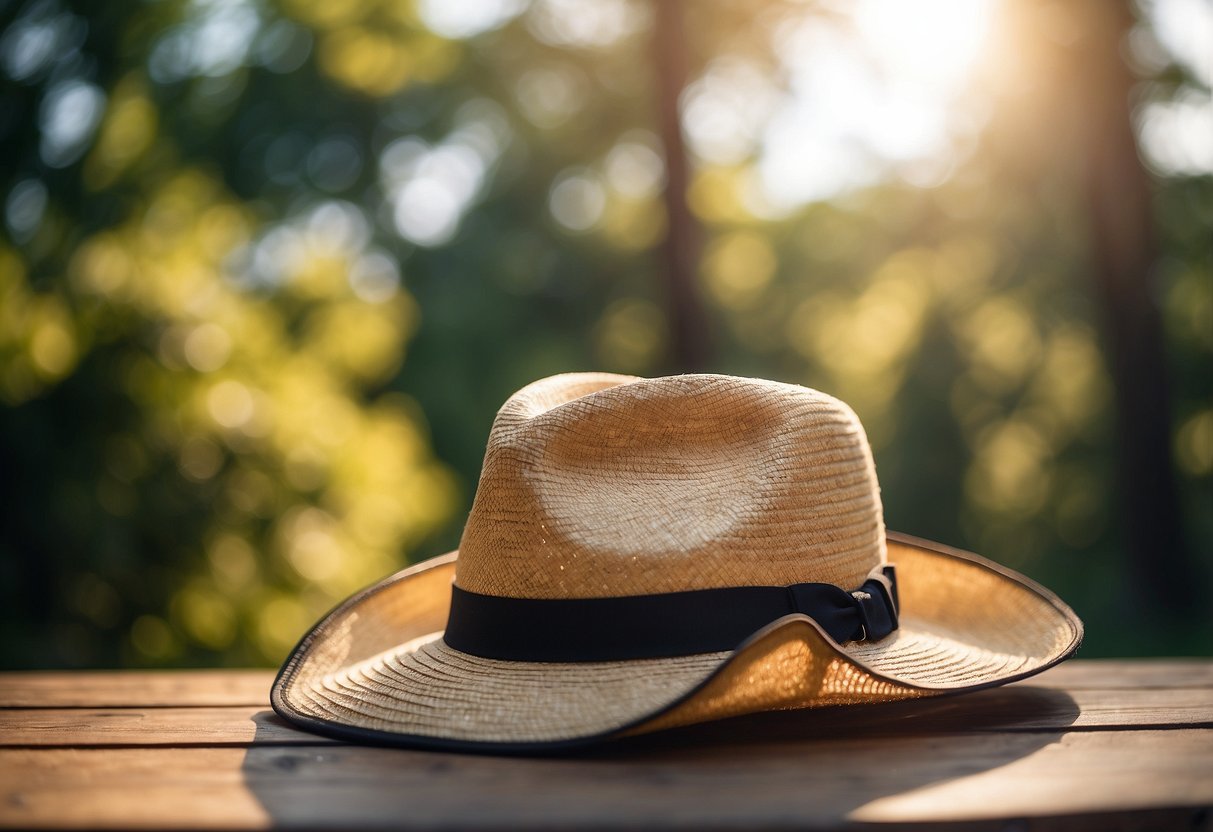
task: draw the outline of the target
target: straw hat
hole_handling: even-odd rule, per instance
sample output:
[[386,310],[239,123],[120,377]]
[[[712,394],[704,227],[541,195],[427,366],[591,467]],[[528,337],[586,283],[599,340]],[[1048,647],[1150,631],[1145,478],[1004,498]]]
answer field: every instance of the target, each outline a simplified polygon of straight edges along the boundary
[[965,552],[885,532],[875,468],[864,432],[851,408],[826,394],[793,385],[716,375],[691,375],[649,379],[590,373],[557,376],[533,383],[509,398],[494,420],[476,497],[458,550],[400,572],[353,596],[314,627],[288,658],[272,688],[272,705],[282,717],[309,730],[346,739],[427,747],[515,751],[554,748],[763,710],[882,702],[978,689],[1029,677],[1073,654],[1082,637],[1082,623],[1057,596],[1020,575]]

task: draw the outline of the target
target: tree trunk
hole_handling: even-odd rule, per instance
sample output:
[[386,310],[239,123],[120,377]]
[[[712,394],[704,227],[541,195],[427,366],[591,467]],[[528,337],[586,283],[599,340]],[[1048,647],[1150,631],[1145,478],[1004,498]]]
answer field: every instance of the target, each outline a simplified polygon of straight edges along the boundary
[[679,106],[679,98],[688,81],[688,62],[685,38],[683,0],[652,0],[655,21],[653,37],[654,63],[658,96],[660,134],[663,145],[667,174],[664,196],[668,225],[661,252],[670,343],[670,362],[678,372],[691,372],[706,369],[710,350],[706,318],[698,287],[697,274],[702,232],[688,205],[689,168],[682,133]]
[[1118,476],[1133,579],[1157,612],[1179,617],[1196,606],[1195,568],[1184,536],[1171,450],[1171,407],[1162,323],[1156,300],[1156,247],[1151,206],[1151,181],[1138,156],[1131,115],[1130,97],[1135,81],[1120,51],[1134,20],[1127,4],[1087,0],[1087,33],[1074,65],[1082,75],[1075,102],[1085,117],[1086,182],[1092,218],[1092,270],[1097,297],[1102,307],[1114,387],[1119,450]]

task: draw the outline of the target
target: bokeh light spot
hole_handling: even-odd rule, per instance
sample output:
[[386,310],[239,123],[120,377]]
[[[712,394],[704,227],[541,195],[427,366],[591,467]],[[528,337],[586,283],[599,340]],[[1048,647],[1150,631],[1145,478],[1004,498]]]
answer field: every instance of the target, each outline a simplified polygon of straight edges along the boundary
[[211,416],[218,425],[227,428],[238,428],[253,418],[255,406],[254,399],[248,388],[239,382],[230,379],[219,382],[210,389],[206,399],[208,410]]
[[1047,465],[1051,452],[1049,445],[1039,430],[1030,423],[1012,418],[987,429],[979,440],[974,461],[965,480],[966,493],[972,501],[992,513],[1026,518],[1037,512],[1049,497],[1049,471]]
[[515,88],[515,96],[525,116],[536,126],[545,129],[554,129],[564,124],[583,107],[587,83],[578,71],[571,67],[563,66],[552,66],[527,70],[519,79]]
[[651,12],[648,5],[638,0],[537,0],[532,4],[527,17],[527,26],[537,38],[550,45],[563,47],[604,49],[644,29],[649,25]]
[[712,241],[704,254],[703,271],[709,290],[718,303],[730,309],[743,309],[755,303],[772,280],[777,264],[775,253],[768,240],[757,232],[741,231],[722,236]]
[[466,39],[500,27],[524,10],[527,4],[525,0],[420,0],[416,8],[423,23],[432,31],[447,38]]
[[272,659],[279,659],[301,636],[310,619],[310,614],[297,599],[283,595],[278,595],[264,602],[256,614],[256,635],[262,653]]
[[1002,392],[1018,384],[1036,364],[1041,352],[1041,339],[1027,307],[1011,297],[999,296],[985,301],[968,316],[960,326],[960,335],[966,345],[975,379],[992,392]]
[[221,594],[199,582],[194,582],[176,593],[171,604],[173,615],[180,623],[186,634],[197,643],[212,650],[222,650],[231,644],[236,634],[236,617],[231,603]]
[[132,625],[129,636],[133,647],[143,658],[154,661],[169,659],[179,648],[178,640],[163,618],[153,615],[143,615],[136,619]]
[[30,355],[37,370],[46,378],[57,379],[67,374],[75,364],[77,357],[77,347],[76,340],[69,328],[69,319],[65,311],[56,303],[48,302],[35,309],[33,334],[30,346]]
[[182,474],[188,479],[199,482],[211,479],[219,470],[223,463],[223,454],[219,446],[210,440],[199,436],[195,436],[187,439],[180,449],[179,460],[179,468]]
[[606,193],[597,175],[587,169],[577,169],[559,174],[549,193],[549,208],[554,219],[567,230],[575,232],[587,232],[601,220],[606,204]]
[[654,148],[655,140],[650,134],[641,133],[627,136],[613,147],[606,158],[604,171],[610,187],[623,196],[638,200],[654,197],[665,185],[665,166],[661,157]]
[[10,190],[5,202],[5,219],[10,232],[17,241],[25,241],[35,233],[42,221],[48,200],[48,193],[45,185],[39,179],[26,179],[19,182]]
[[666,337],[664,319],[659,308],[650,301],[637,298],[629,298],[614,302],[606,310],[596,329],[595,336],[596,352],[605,367],[619,371],[641,373],[650,369],[658,358],[665,345]]
[[214,323],[208,322],[195,327],[185,339],[183,347],[184,356],[189,365],[201,372],[211,372],[220,368],[226,363],[231,351],[231,339],[226,330]]
[[40,138],[40,154],[46,165],[52,168],[63,168],[76,161],[86,150],[105,109],[105,95],[97,85],[76,79],[59,82],[49,90],[43,100],[39,116]]
[[1186,420],[1182,425],[1176,435],[1175,448],[1177,461],[1182,470],[1194,477],[1206,476],[1213,472],[1213,409],[1208,409],[1197,413]]

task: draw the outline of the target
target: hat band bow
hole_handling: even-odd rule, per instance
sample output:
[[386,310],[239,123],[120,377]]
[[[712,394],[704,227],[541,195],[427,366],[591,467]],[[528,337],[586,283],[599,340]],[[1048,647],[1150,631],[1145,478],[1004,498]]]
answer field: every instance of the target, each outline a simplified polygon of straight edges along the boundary
[[453,585],[450,612],[444,639],[449,647],[480,657],[514,661],[557,662],[595,662],[659,658],[734,650],[758,630],[786,616],[801,615],[811,618],[836,642],[881,640],[898,628],[898,606],[895,571],[891,564],[875,568],[861,587],[850,592],[829,583],[803,583],[786,586],[742,586],[645,595],[567,599],[512,598],[474,593]]

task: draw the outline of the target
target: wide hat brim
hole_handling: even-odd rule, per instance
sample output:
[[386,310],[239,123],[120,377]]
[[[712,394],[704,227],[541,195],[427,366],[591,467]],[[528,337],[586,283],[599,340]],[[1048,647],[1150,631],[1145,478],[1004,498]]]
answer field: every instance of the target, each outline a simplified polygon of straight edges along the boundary
[[1040,672],[1072,655],[1082,639],[1082,622],[1056,595],[1025,577],[979,556],[891,532],[888,536],[889,561],[897,565],[901,609],[899,630],[877,642],[836,643],[807,615],[788,615],[757,631],[734,651],[658,659],[581,663],[537,663],[481,658],[451,649],[441,639],[446,622],[457,553],[441,556],[393,575],[350,598],[322,620],[302,639],[274,680],[271,703],[277,714],[304,729],[346,740],[426,748],[512,752],[544,751],[763,710],[864,704],[976,690],[1019,680]]

